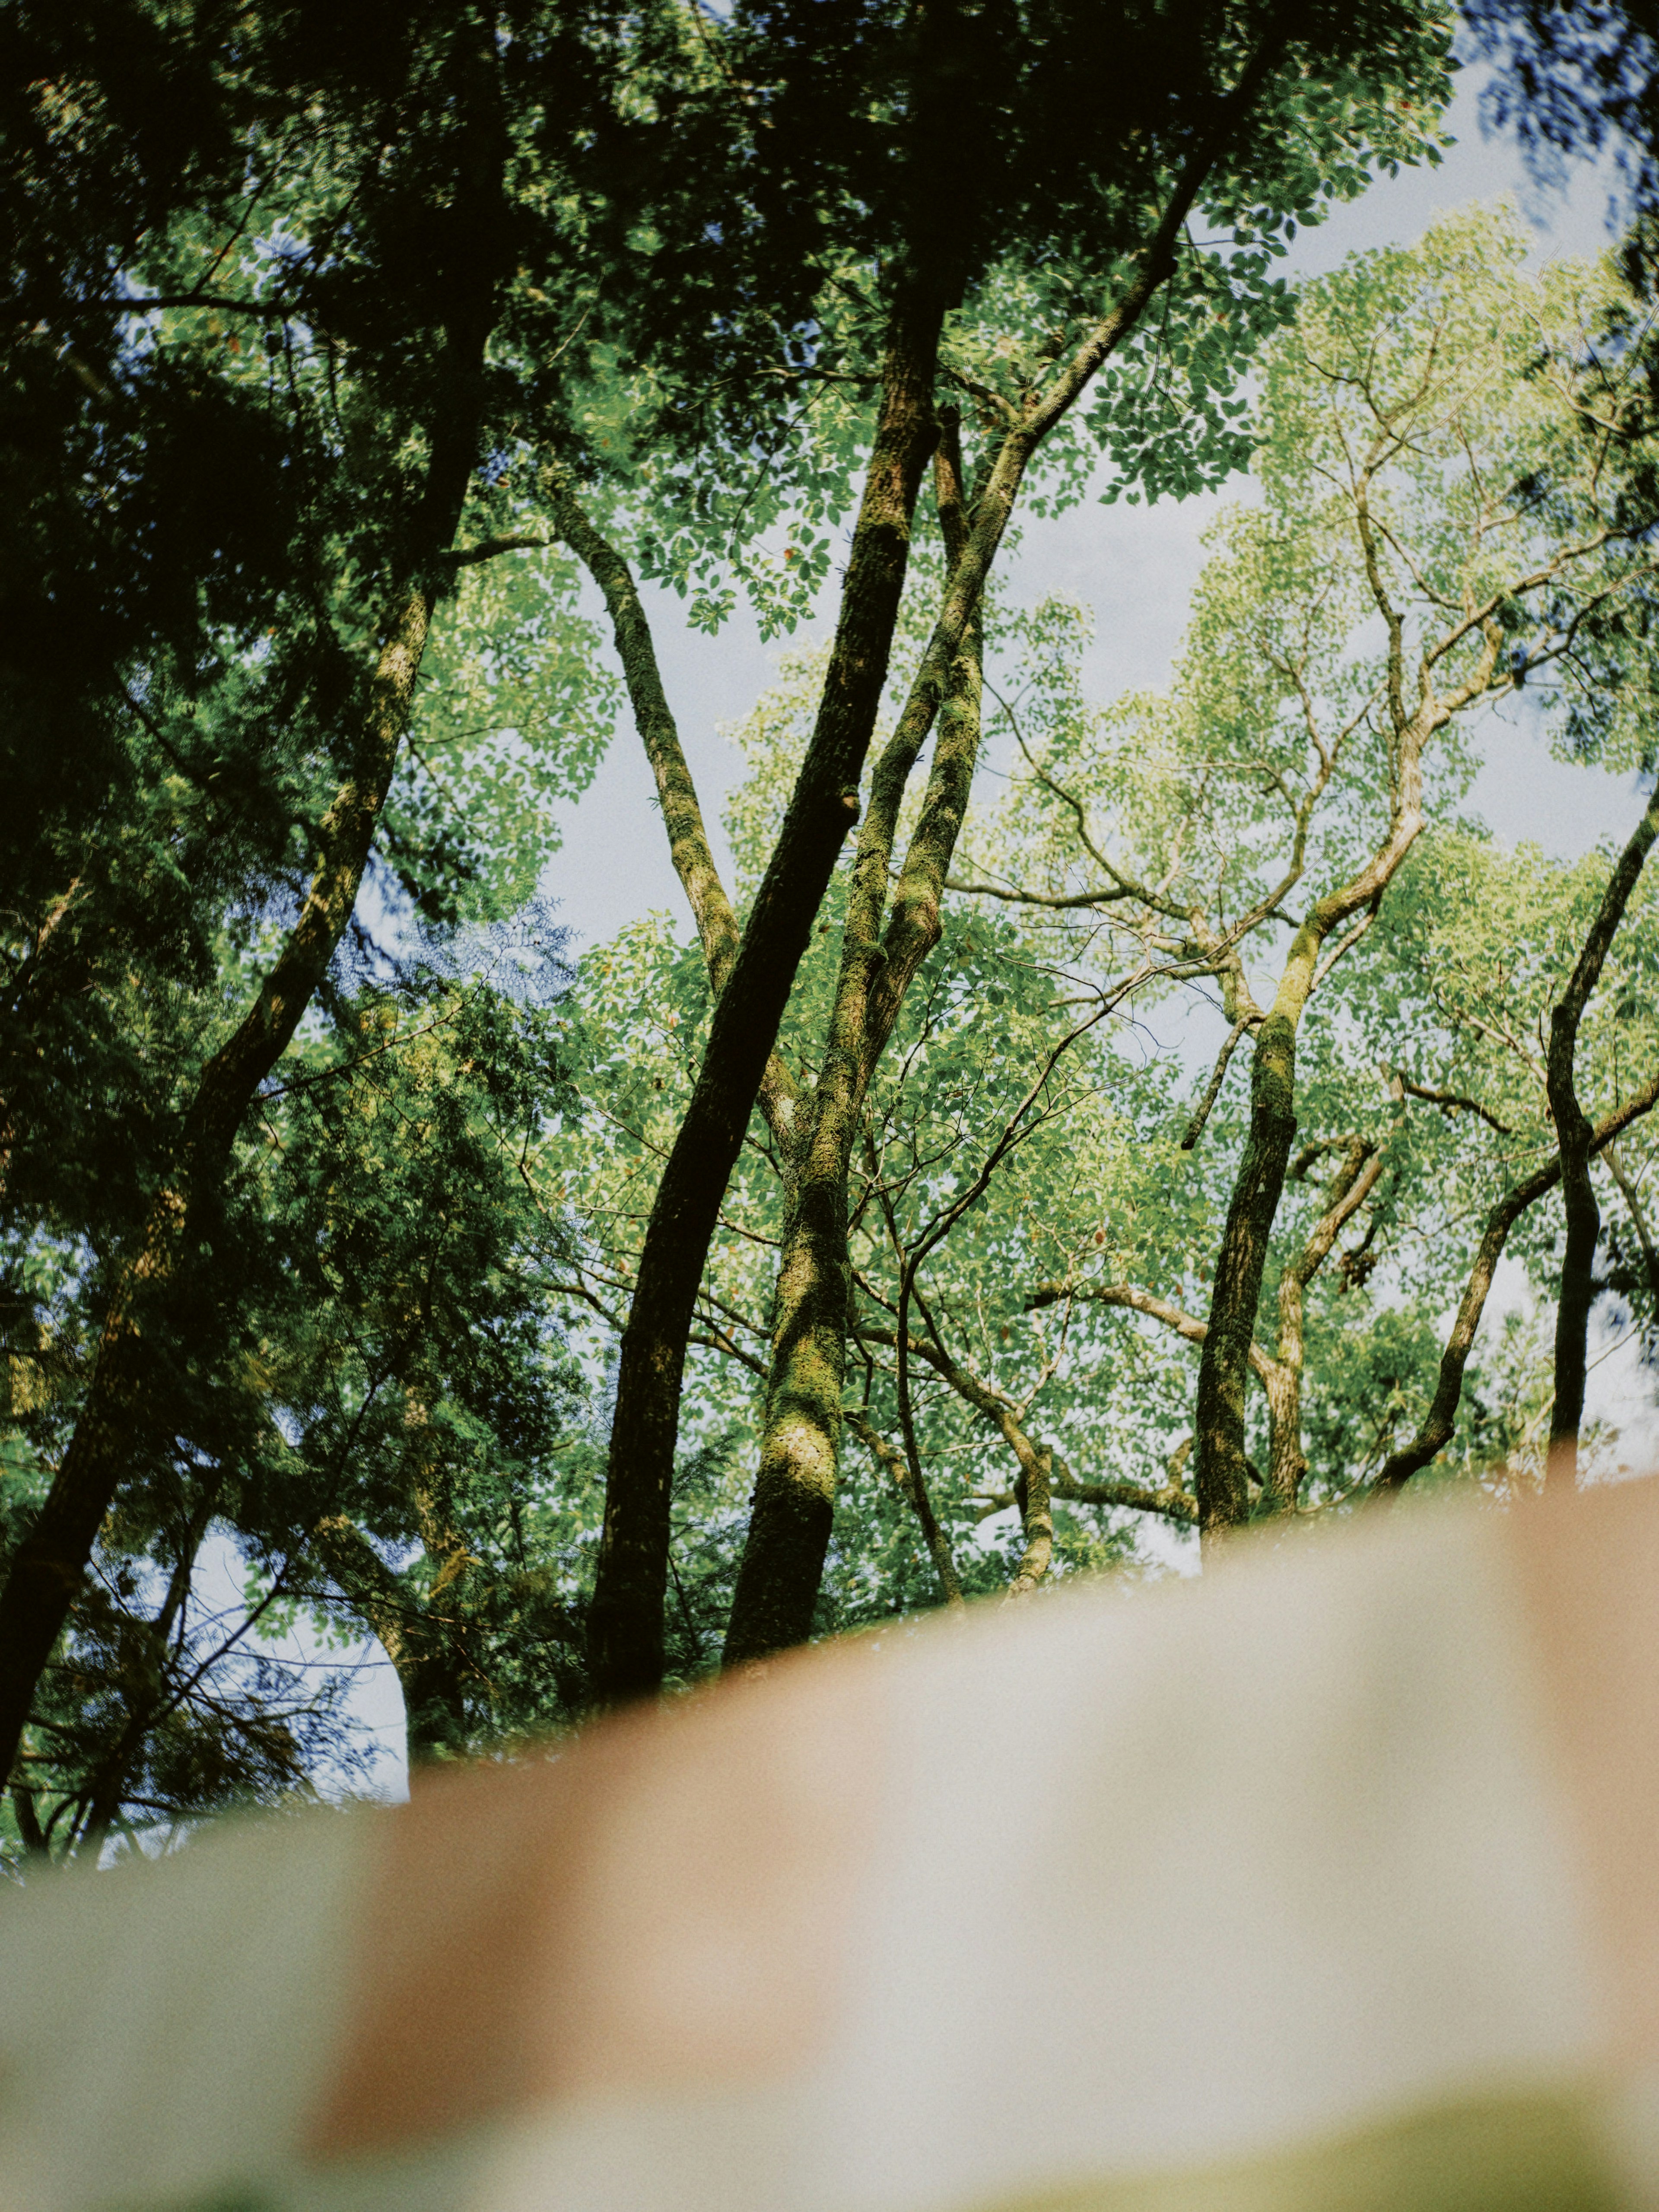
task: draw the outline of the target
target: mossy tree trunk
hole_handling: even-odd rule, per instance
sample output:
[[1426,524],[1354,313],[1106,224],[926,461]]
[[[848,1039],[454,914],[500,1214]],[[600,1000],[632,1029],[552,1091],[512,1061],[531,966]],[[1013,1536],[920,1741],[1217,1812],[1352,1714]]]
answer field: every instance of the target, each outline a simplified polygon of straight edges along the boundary
[[911,517],[922,470],[936,435],[932,390],[942,306],[923,300],[895,316],[885,356],[881,406],[819,714],[776,844],[717,1000],[699,1075],[653,1203],[621,1351],[605,1511],[590,1620],[590,1669],[597,1694],[607,1703],[656,1692],[662,1676],[672,1480],[686,1346],[706,1256],[732,1166],[764,1078],[793,977],[844,838],[857,817],[859,787],[888,662],[908,557]]

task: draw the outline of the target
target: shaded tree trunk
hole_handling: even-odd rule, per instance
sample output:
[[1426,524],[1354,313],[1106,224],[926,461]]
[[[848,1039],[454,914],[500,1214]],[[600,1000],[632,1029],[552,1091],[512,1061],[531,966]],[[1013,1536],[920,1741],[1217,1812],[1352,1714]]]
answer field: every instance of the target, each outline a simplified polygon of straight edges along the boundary
[[1554,1346],[1554,1394],[1547,1465],[1547,1482],[1552,1486],[1572,1487],[1577,1476],[1577,1445],[1586,1384],[1588,1322],[1595,1295],[1594,1264],[1601,1222],[1589,1170],[1592,1131],[1577,1096],[1574,1074],[1577,1029],[1659,827],[1659,794],[1656,790],[1617,864],[1561,1001],[1553,1012],[1547,1067],[1548,1099],[1557,1131],[1566,1218],[1566,1234]]
[[[1497,1266],[1516,1220],[1562,1179],[1562,1163],[1559,1155],[1503,1195],[1490,1210],[1455,1322],[1442,1357],[1435,1393],[1429,1412],[1411,1442],[1387,1460],[1375,1486],[1379,1495],[1392,1495],[1431,1463],[1453,1437],[1464,1373]],[[1591,1158],[1659,1102],[1659,1078],[1655,1079],[1591,1129],[1588,1151]]]
[[1295,1047],[1300,1003],[1291,1009],[1277,1003],[1258,1033],[1252,1065],[1250,1121],[1245,1149],[1232,1192],[1215,1270],[1214,1285],[1197,1382],[1194,1486],[1201,1536],[1206,1539],[1248,1520],[1249,1512],[1249,1463],[1245,1449],[1245,1398],[1257,1310],[1269,1245],[1295,1134]]

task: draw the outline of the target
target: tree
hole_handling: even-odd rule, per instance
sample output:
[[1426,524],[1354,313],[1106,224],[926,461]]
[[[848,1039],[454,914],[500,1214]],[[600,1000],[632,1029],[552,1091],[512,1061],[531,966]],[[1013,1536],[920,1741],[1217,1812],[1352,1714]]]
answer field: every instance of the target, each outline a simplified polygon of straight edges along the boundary
[[[1291,298],[1273,271],[1288,230],[1382,164],[1431,151],[1446,27],[1431,11],[1133,10],[1109,77],[1077,66],[1069,19],[861,7],[554,11],[522,5],[417,18],[312,60],[298,12],[241,21],[106,9],[142,67],[190,91],[166,133],[124,147],[110,44],[35,19],[12,289],[35,319],[9,354],[15,531],[4,707],[28,819],[8,824],[7,1006],[0,1030],[10,1402],[0,1514],[0,1635],[19,1842],[93,1853],[127,1823],[284,1790],[343,1748],[337,1715],[252,1644],[291,1618],[382,1641],[403,1684],[411,1756],[445,1757],[830,1629],[1147,1556],[1149,1527],[1179,1544],[1539,1450],[1551,1395],[1527,1330],[1478,1334],[1500,1255],[1553,1294],[1558,1182],[1573,1208],[1560,1345],[1582,1367],[1595,1264],[1648,1326],[1651,908],[1643,843],[1566,871],[1501,853],[1460,813],[1480,709],[1553,712],[1567,745],[1624,766],[1645,761],[1652,490],[1641,267],[1523,276],[1514,231],[1473,216]],[[1255,453],[1260,498],[1221,526],[1169,695],[1092,705],[1076,610],[1006,605],[996,561],[1009,529],[1079,497],[1179,495]],[[690,949],[657,919],[560,974],[527,957],[551,800],[589,775],[625,690],[698,931]],[[742,734],[754,769],[730,820],[738,872],[723,883],[659,668],[644,585],[668,583],[709,629],[744,594],[773,635],[814,607],[844,520],[849,549],[831,643],[793,656]],[[248,1577],[246,1609],[216,1624],[201,1577],[229,1542]],[[980,810],[973,776],[987,753],[1012,771],[1004,805]],[[605,602],[621,684],[577,601],[586,577]]]
[[[988,713],[1014,750],[1012,793],[999,813],[971,817],[941,906],[939,945],[908,994],[863,1097],[846,1198],[849,1421],[869,1472],[853,1471],[814,1629],[1001,1582],[1022,1588],[1122,1538],[1126,1516],[1152,1515],[1182,1530],[1328,1505],[1395,1481],[1440,1352],[1435,1316],[1458,1304],[1469,1254],[1446,1226],[1516,1190],[1504,1237],[1559,1181],[1545,1090],[1490,1030],[1496,1008],[1517,1035],[1558,1000],[1603,893],[1603,861],[1560,872],[1525,854],[1506,861],[1457,814],[1474,759],[1463,727],[1493,701],[1557,696],[1563,716],[1591,675],[1587,639],[1640,615],[1651,563],[1622,434],[1585,416],[1586,349],[1622,323],[1624,294],[1605,270],[1519,274],[1525,240],[1504,218],[1474,213],[1443,222],[1416,251],[1369,257],[1314,289],[1263,356],[1262,498],[1220,525],[1173,691],[1095,710],[1080,690],[1077,615],[985,606]],[[577,994],[595,1020],[591,1098],[614,1133],[559,1152],[556,1173],[587,1225],[571,1284],[603,1328],[620,1328],[654,1175],[696,1062],[708,991],[696,962],[653,927],[586,962]],[[751,1132],[725,1204],[691,1334],[699,1432],[766,1431],[751,1394],[772,1373],[773,1272],[785,1265],[790,1203],[775,1119]],[[1288,978],[1291,1114],[1271,1206],[1246,1218],[1272,1321],[1262,1334],[1249,1303],[1238,1418],[1242,1498],[1217,1509],[1195,1480],[1192,1399],[1220,1298],[1244,1303],[1226,1230],[1249,1180],[1251,1117],[1229,1103],[1227,1073]],[[755,771],[729,820],[743,892],[763,864],[812,715],[822,658],[798,655],[743,734]],[[837,878],[780,1037],[774,1091],[808,1097],[834,1047],[836,930],[858,894],[850,872]],[[1205,985],[1219,994],[1227,1036],[1193,1091],[1179,1060],[1136,1067],[1118,1027]],[[1586,1073],[1600,1145],[1633,1127],[1653,1102],[1646,1017],[1599,1028]],[[1500,1403],[1472,1371],[1472,1434],[1481,1449],[1507,1449]],[[1021,1519],[1013,1550],[987,1555],[975,1513]],[[1649,955],[1646,911],[1618,954],[1620,993]],[[917,571],[900,656],[926,637],[927,580]],[[915,840],[932,797],[911,793],[902,825]],[[1427,1466],[1452,1440],[1449,1420],[1414,1464]],[[1534,1240],[1527,1263],[1547,1278],[1547,1245]]]
[[[1109,386],[1097,418],[1128,471],[1170,487],[1202,480],[1237,451],[1214,389],[1278,306],[1264,249],[1330,193],[1357,189],[1368,160],[1399,161],[1425,149],[1414,103],[1437,96],[1443,52],[1437,21],[1389,12],[1357,25],[1302,7],[1132,19],[1143,56],[1113,53],[1114,96],[1091,107],[1054,77],[1061,23],[998,24],[999,105],[975,131],[984,22],[943,15],[903,54],[902,102],[889,110],[904,173],[927,177],[927,190],[875,202],[884,300],[872,454],[813,735],[735,949],[693,815],[640,617],[617,549],[593,544],[574,511],[560,522],[607,592],[646,747],[682,798],[672,836],[718,989],[700,1075],[659,1182],[621,1353],[606,1514],[595,1594],[594,1679],[611,1698],[653,1690],[660,1678],[670,1480],[685,1351],[704,1259],[756,1098],[769,1093],[775,1126],[786,1105],[771,1053],[789,990],[848,826],[888,665],[920,471],[938,439],[934,390],[942,375],[979,408],[979,447],[963,470],[941,445],[943,514],[960,515],[930,635],[861,824],[834,1048],[787,1144],[795,1231],[777,1325],[774,1416],[763,1450],[731,1656],[751,1657],[804,1634],[831,1524],[846,1299],[843,1192],[861,1091],[909,975],[926,955],[973,745],[971,622],[1024,480],[1102,368],[1131,337],[1155,294],[1166,300],[1164,340],[1191,371],[1175,405],[1210,431],[1209,447],[1169,459],[1170,397],[1152,377]],[[884,941],[887,870],[900,798],[945,699],[957,702],[944,763],[935,755],[933,812]],[[1230,237],[1231,255],[1180,251],[1188,215],[1200,204]],[[890,27],[872,18],[870,48],[847,57],[849,70],[885,60]],[[781,9],[756,16],[769,33],[787,19]]]
[[[102,1315],[72,1434],[11,1553],[0,1608],[0,1767],[7,1765],[104,1516],[143,1459],[134,1443],[167,1426],[170,1348],[213,1324],[199,1261],[216,1236],[226,1177],[250,1107],[325,981],[380,836],[409,896],[441,912],[477,853],[402,805],[395,778],[428,632],[457,576],[495,548],[454,542],[465,511],[483,525],[511,498],[499,478],[474,479],[520,392],[489,355],[513,278],[512,335],[531,347],[579,321],[583,273],[556,257],[573,207],[538,195],[553,162],[587,129],[593,70],[581,24],[529,16],[504,46],[475,11],[409,20],[395,41],[312,40],[303,20],[260,100],[243,99],[250,47],[234,25],[203,20],[181,37],[138,9],[120,21],[174,58],[206,99],[212,154],[179,179],[120,143],[121,47],[57,56],[18,128],[37,165],[68,179],[73,240],[22,229],[14,290],[43,313],[44,330],[15,351],[24,399],[73,416],[66,471],[27,484],[26,521],[47,537],[44,599],[95,652],[21,672],[9,696],[20,747],[43,704],[77,738],[73,778],[48,793],[17,887],[4,1087],[13,1195],[21,1214],[94,1232]],[[112,1194],[67,1191],[49,1164],[52,1086],[73,1089],[86,1115],[85,1046],[116,1090],[145,1097],[141,1140]],[[244,441],[252,520],[194,474],[199,432],[223,420]],[[159,1054],[133,1054],[127,975],[167,1024]],[[532,149],[542,155],[536,193],[509,202],[509,183]],[[557,272],[514,276],[515,249],[537,243]],[[113,496],[86,502],[76,468],[87,454]],[[91,1132],[94,1182],[112,1148],[107,1114]],[[61,606],[58,580],[86,568],[92,584]],[[181,473],[196,496],[176,523],[170,493]],[[210,467],[233,458],[223,436],[204,453]]]

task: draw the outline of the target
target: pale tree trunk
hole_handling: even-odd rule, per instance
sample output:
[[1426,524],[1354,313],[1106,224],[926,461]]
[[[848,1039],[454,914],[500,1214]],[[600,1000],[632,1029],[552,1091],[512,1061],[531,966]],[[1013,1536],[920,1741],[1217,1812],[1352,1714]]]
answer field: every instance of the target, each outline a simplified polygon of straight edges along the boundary
[[1300,1252],[1285,1267],[1278,1289],[1278,1330],[1275,1352],[1258,1364],[1269,1411],[1269,1449],[1261,1504],[1270,1512],[1294,1512],[1308,1468],[1302,1442],[1302,1395],[1305,1350],[1304,1310],[1307,1289],[1328,1257],[1341,1231],[1371,1196],[1385,1164],[1385,1152],[1372,1141],[1356,1137],[1347,1140],[1340,1166],[1326,1190],[1324,1208]]
[[1054,1455],[1049,1448],[1034,1446],[1020,1431],[1015,1447],[1020,1459],[1021,1478],[1017,1492],[1024,1541],[1022,1553],[1006,1594],[1009,1600],[1018,1601],[1033,1593],[1046,1576],[1052,1562],[1054,1528],[1053,1505]]
[[317,1558],[350,1606],[379,1640],[397,1676],[404,1704],[407,1757],[411,1768],[437,1755],[460,1748],[466,1741],[465,1668],[451,1624],[417,1607],[364,1534],[345,1516],[325,1519],[313,1533],[313,1544]]

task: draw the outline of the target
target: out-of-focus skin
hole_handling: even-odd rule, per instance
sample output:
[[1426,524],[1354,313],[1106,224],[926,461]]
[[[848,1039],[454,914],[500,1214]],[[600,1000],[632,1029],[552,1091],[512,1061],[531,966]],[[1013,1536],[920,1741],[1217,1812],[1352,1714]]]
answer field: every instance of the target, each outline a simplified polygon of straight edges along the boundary
[[1649,1480],[1523,1502],[1504,1516],[1504,1541],[1520,1572],[1528,1620],[1538,1641],[1542,1698],[1577,1836],[1611,2014],[1612,2059],[1619,2064],[1650,2064],[1659,2057],[1659,1480]]
[[713,2086],[786,2075],[812,2055],[833,2006],[848,1913],[866,1859],[886,1767],[877,1671],[856,1646],[777,1662],[671,1705],[629,1711],[599,1725],[552,1763],[428,1772],[387,1823],[362,1929],[341,2072],[307,2146],[319,2159],[407,2143],[565,2094]]

